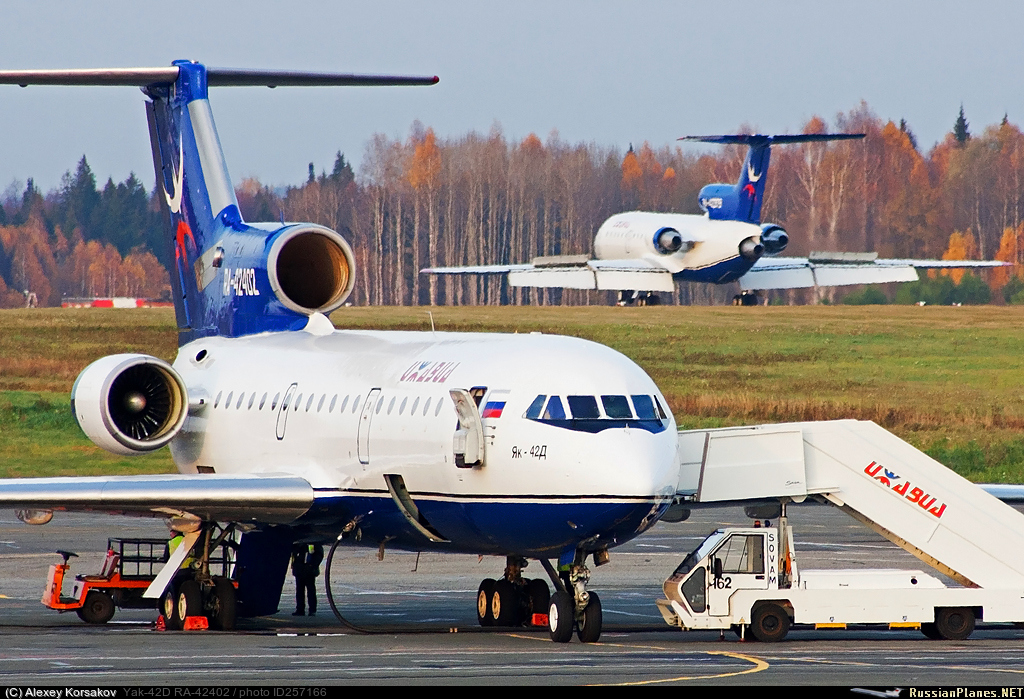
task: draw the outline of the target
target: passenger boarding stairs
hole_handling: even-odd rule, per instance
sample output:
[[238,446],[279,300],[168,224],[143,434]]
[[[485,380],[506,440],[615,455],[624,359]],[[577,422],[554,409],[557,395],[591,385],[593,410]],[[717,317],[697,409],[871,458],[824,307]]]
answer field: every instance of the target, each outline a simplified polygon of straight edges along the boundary
[[680,479],[677,489],[679,499],[694,506],[770,500],[799,503],[812,496],[825,499],[965,587],[1024,589],[1024,515],[874,423],[854,420],[838,420],[679,432]]

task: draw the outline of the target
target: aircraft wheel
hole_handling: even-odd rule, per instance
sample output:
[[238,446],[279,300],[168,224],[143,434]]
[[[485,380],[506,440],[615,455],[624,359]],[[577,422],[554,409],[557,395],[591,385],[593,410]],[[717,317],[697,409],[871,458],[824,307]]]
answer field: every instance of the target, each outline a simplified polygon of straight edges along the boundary
[[515,586],[506,579],[501,579],[495,582],[491,604],[491,611],[494,625],[505,627],[516,626],[519,620],[519,593]]
[[964,640],[972,634],[975,626],[975,616],[970,608],[939,608],[936,613],[935,627],[941,638],[948,640]]
[[165,620],[165,625],[168,630],[180,630],[183,626],[183,621],[178,617],[177,606],[177,586],[172,582],[168,587],[161,599],[160,608]]
[[493,579],[484,579],[478,588],[477,605],[478,624],[485,627],[494,625],[494,618],[491,611],[493,594],[495,582]]
[[202,600],[202,592],[199,583],[194,580],[186,580],[181,583],[178,591],[177,600],[177,616],[183,625],[187,617],[204,615]]
[[596,593],[590,591],[588,604],[585,608],[579,624],[577,634],[580,641],[586,643],[593,643],[598,641],[600,637],[602,629],[602,609],[599,597]]
[[546,614],[550,603],[550,590],[546,581],[542,579],[530,579],[527,585],[527,592],[529,603],[531,623],[533,614]]
[[231,581],[223,577],[216,577],[214,581],[214,586],[211,597],[212,607],[209,617],[211,625],[214,629],[226,631],[234,630],[236,619],[236,590]]
[[548,612],[550,637],[552,641],[560,643],[567,643],[571,640],[575,619],[575,607],[571,594],[560,590],[551,595]]
[[783,608],[775,604],[765,604],[756,608],[752,615],[752,622],[750,626],[750,631],[757,640],[763,642],[777,642],[783,640],[787,634],[790,626],[790,618]]
[[76,610],[80,618],[87,623],[94,624],[103,624],[109,621],[113,617],[115,610],[114,603],[110,596],[97,590],[90,590],[87,595],[83,607]]

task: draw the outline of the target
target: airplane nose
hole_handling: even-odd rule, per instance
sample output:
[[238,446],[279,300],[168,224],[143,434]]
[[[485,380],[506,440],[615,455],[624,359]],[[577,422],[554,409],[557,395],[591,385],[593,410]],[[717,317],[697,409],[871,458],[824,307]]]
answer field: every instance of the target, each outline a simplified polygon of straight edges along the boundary
[[667,497],[674,495],[678,478],[678,465],[676,461],[676,437],[671,427],[655,435],[642,429],[630,428],[626,429],[607,430],[609,439],[599,439],[586,459],[581,459],[581,465],[586,471],[587,477],[599,479],[608,494],[624,496],[651,497]]

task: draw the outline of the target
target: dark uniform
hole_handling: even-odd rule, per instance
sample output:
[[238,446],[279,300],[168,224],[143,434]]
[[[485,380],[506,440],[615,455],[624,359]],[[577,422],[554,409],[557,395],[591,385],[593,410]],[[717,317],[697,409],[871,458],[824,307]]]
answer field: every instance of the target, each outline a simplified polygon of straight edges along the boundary
[[320,565],[324,557],[323,547],[319,544],[296,546],[293,551],[291,569],[296,582],[296,609],[293,615],[300,616],[305,614],[305,602],[308,598],[308,616],[315,616],[317,603],[316,588],[316,579],[320,574]]

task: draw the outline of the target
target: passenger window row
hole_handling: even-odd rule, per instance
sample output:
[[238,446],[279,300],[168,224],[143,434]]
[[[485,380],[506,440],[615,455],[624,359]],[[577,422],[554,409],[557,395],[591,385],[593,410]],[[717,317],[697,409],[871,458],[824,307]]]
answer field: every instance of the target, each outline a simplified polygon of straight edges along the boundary
[[[327,403],[327,394],[321,394],[317,402],[315,393],[310,393],[303,404],[304,393],[300,393],[293,398],[285,394],[283,410],[291,409],[297,411],[302,407],[308,413],[316,402],[316,412],[322,412],[326,404],[328,413],[333,413],[337,405],[339,414],[343,414],[347,411],[354,414],[361,408],[362,394],[353,397],[345,395],[338,406],[339,394],[335,394]],[[212,408],[217,409],[223,404],[223,408],[241,410],[244,403],[249,411],[255,407],[262,412],[267,402],[270,393],[264,392],[256,404],[257,392],[249,393],[248,403],[245,401],[246,393],[240,391],[236,401],[232,390],[225,396],[223,390],[217,394]],[[408,410],[410,416],[416,415],[420,408],[421,398],[416,396]],[[270,402],[269,409],[272,411],[276,410],[283,394],[278,391]],[[429,396],[423,403],[421,415],[426,417],[434,400]],[[404,415],[410,398],[403,397],[398,408],[398,415]],[[385,396],[381,396],[373,410],[378,414],[381,412],[386,400]],[[396,406],[397,396],[392,396],[386,412],[391,415]],[[443,398],[437,401],[434,416],[438,416],[444,404]],[[350,409],[348,403],[352,397]]]

